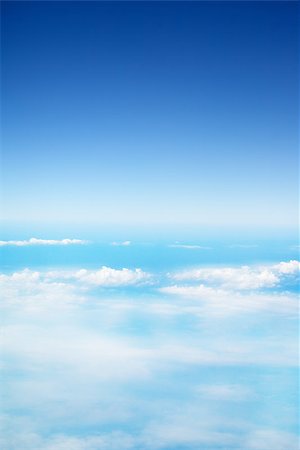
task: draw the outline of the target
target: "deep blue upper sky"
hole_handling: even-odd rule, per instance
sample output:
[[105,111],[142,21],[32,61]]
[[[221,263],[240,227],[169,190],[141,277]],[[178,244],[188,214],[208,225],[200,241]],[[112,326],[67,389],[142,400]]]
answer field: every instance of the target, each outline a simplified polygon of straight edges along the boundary
[[4,167],[5,216],[9,220],[80,221],[106,223],[175,223],[291,226],[296,224],[297,180],[298,64],[297,4],[293,2],[3,2],[2,28]]

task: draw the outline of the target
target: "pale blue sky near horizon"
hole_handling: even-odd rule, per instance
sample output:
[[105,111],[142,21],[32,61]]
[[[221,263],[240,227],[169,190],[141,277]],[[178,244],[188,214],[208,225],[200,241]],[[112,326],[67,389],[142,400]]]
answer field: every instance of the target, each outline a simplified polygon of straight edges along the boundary
[[3,176],[4,218],[9,222],[27,223],[35,222],[136,225],[182,225],[290,228],[297,226],[298,140],[298,75],[297,4],[292,2],[53,2],[2,2],[3,112]]

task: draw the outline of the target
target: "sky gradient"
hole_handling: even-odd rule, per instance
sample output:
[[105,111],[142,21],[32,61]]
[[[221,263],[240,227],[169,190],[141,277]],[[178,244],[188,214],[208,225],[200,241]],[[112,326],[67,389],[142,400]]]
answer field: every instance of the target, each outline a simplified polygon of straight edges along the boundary
[[108,224],[175,224],[296,227],[297,223],[298,72],[297,3],[293,2],[2,2],[3,116],[4,218],[10,222],[76,222]]
[[299,450],[299,243],[297,227],[298,141],[298,5],[293,2],[114,2],[2,1],[3,180],[1,185],[4,202],[0,241],[1,272],[0,277],[1,357],[0,378],[0,447],[4,450]]

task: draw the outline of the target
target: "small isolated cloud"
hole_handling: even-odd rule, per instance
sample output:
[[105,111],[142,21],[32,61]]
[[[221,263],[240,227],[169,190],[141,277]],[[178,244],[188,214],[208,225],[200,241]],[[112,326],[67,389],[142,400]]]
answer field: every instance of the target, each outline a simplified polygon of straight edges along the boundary
[[129,246],[131,245],[131,241],[127,240],[126,241],[120,242],[112,242],[111,245],[114,246]]
[[0,246],[17,246],[19,247],[35,245],[65,245],[82,244],[86,244],[88,241],[77,239],[70,239],[68,238],[59,240],[47,239],[31,238],[27,240],[7,240],[9,241],[1,240],[0,242]]
[[212,248],[204,246],[197,245],[181,244],[177,243],[175,244],[170,244],[169,247],[172,248],[180,248],[185,249],[198,250],[196,249],[203,250],[208,250]]

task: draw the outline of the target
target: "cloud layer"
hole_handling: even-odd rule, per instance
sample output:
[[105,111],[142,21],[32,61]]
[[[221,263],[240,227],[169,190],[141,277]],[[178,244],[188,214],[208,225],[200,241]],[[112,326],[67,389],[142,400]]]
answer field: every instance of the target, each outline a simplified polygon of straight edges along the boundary
[[8,241],[2,240],[0,242],[0,246],[16,246],[21,247],[25,246],[42,245],[63,245],[63,246],[67,245],[82,244],[86,244],[87,242],[88,241],[77,239],[70,239],[68,238],[59,240],[47,239],[42,239],[34,238],[34,237],[27,240],[6,240]]
[[[298,262],[290,261],[264,267],[249,267],[245,273],[248,277],[267,270],[279,277],[274,291],[234,288],[233,278],[214,273],[200,283],[198,279],[176,279],[164,274],[151,274],[141,269],[106,267],[39,271],[27,269],[0,275],[0,284],[2,296],[3,335],[2,370],[5,389],[2,446],[11,450],[148,450],[184,449],[285,450],[297,450],[297,439],[293,428],[296,415],[291,399],[295,398],[294,375],[298,362],[297,333],[297,299],[293,293],[277,291],[280,283],[296,274]],[[235,278],[239,279],[244,273],[244,269],[232,267]]]
[[282,262],[278,264],[269,266],[253,267],[246,266],[238,267],[204,268],[195,269],[184,271],[171,275],[171,278],[177,281],[198,281],[221,286],[228,289],[241,290],[257,289],[273,287],[279,285],[281,279],[287,276],[297,275],[299,272],[299,261],[292,260],[288,262]]

